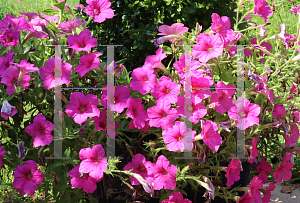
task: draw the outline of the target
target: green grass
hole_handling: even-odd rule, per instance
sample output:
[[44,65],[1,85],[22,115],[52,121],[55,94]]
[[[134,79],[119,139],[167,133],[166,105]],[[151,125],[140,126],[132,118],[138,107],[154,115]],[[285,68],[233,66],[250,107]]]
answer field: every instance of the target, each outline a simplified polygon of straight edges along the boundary
[[[41,12],[46,9],[51,9],[53,5],[54,5],[56,1],[54,0],[41,0],[43,1],[37,0],[24,0],[20,3],[17,2],[20,0],[8,0],[10,1],[1,0],[0,3],[0,19],[3,19],[6,15],[7,14],[11,14],[15,16],[19,16],[19,12],[33,12],[37,13],[39,11]],[[79,3],[79,0],[66,0],[70,8],[72,8]]]

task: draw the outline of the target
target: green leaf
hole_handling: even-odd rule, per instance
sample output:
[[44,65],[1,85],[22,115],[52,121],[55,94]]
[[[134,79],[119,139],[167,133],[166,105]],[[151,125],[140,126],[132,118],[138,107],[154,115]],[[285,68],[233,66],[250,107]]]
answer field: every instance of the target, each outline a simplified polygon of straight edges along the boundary
[[61,12],[58,10],[51,9],[47,9],[41,12],[43,13],[43,14],[52,16],[55,15],[59,14]]
[[55,6],[61,10],[61,12],[63,12],[66,2],[67,1],[63,1],[63,2],[56,4],[53,5]]

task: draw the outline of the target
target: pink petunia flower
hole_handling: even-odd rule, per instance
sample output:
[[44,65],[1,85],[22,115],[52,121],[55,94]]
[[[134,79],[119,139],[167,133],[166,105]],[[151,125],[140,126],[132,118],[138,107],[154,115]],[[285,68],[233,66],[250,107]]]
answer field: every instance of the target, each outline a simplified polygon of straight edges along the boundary
[[297,7],[294,7],[290,9],[290,13],[295,14],[299,16],[300,16],[300,5],[297,5]]
[[193,202],[185,198],[183,198],[183,195],[178,191],[176,191],[170,195],[169,198],[169,199],[164,200],[160,203],[191,203]]
[[156,101],[157,103],[162,101],[166,101],[172,104],[176,103],[178,99],[177,100],[177,95],[181,94],[180,93],[180,85],[176,82],[172,82],[172,79],[168,77],[164,76],[161,76],[157,84],[152,88],[151,92],[153,97],[156,98],[157,98]]
[[22,61],[21,59],[20,64],[14,63],[15,66],[19,67],[21,72],[25,74],[26,73],[39,71],[40,69],[38,67],[34,67],[34,64],[29,63],[26,59],[23,60]]
[[10,50],[8,50],[8,52],[7,56],[1,56],[0,59],[0,76],[6,75],[5,74],[6,69],[10,67],[13,63],[14,60],[13,55],[14,52]]
[[153,69],[149,68],[147,68],[144,66],[140,68],[136,68],[132,71],[131,78],[132,76],[132,80],[130,83],[130,89],[137,91],[142,94],[144,95],[148,93],[155,85],[157,82],[157,80],[155,74],[153,74]]
[[55,57],[52,58],[47,60],[46,65],[40,68],[40,78],[44,80],[43,85],[48,89],[50,89],[56,86],[55,75],[55,60],[59,60],[59,61],[61,64],[61,75],[60,73],[61,79],[61,83],[56,85],[69,84],[70,82],[70,76],[68,75],[71,75],[72,65],[68,63],[62,62],[63,61],[59,58]]
[[127,100],[127,108],[126,115],[131,118],[133,119],[130,124],[132,124],[135,128],[142,129],[146,126],[148,118],[148,115],[146,110],[144,110],[144,106],[142,104],[142,100],[141,98],[137,98],[135,99],[131,97]]
[[[186,27],[184,27],[184,24],[180,23],[175,23],[170,26],[167,25],[163,25],[159,26],[158,31],[161,32],[156,35],[162,35],[166,36],[171,35],[182,35],[190,29]],[[163,42],[161,42],[157,44],[161,44],[166,40],[168,39],[171,43],[173,42],[173,38],[166,38],[162,37],[164,38],[159,38],[154,40],[155,44],[157,41],[161,41],[158,39],[162,39]]]
[[37,164],[34,160],[29,160],[24,162],[24,165],[19,165],[17,166],[13,176],[14,176],[13,186],[18,189],[18,191],[21,195],[25,195],[27,193],[33,197],[35,192],[38,188],[38,184],[42,183],[43,179],[44,181],[44,176],[42,172],[41,171],[37,169]]
[[292,175],[292,173],[291,169],[292,169],[294,164],[293,163],[284,161],[285,162],[282,162],[278,168],[277,167],[273,174],[274,178],[274,179],[278,180],[276,182],[276,184],[279,184],[283,179],[283,181],[287,181],[291,179]]
[[272,169],[269,163],[265,161],[265,157],[262,157],[261,159],[261,163],[258,165],[257,170],[260,174],[258,177],[261,179],[263,184],[267,183],[267,174],[268,174],[272,173]]
[[218,151],[219,148],[222,143],[222,138],[218,132],[217,133],[218,127],[219,126],[215,123],[209,120],[205,121],[201,120],[201,124],[202,130],[200,136],[203,140],[204,143],[209,146],[209,148],[213,150],[214,151]]
[[273,117],[280,118],[285,115],[285,107],[283,105],[279,104],[275,104],[275,105],[272,115]]
[[72,178],[71,179],[71,185],[76,188],[81,189],[82,189],[87,193],[93,193],[96,189],[97,187],[96,182],[99,182],[94,179],[94,178],[89,175],[89,173],[80,173],[79,170],[80,165],[76,165],[69,173]]
[[150,64],[149,65],[151,66],[145,66],[148,68],[152,69],[156,68],[160,68],[162,69],[163,64],[161,62],[163,59],[167,57],[166,53],[163,53],[163,49],[161,47],[156,51],[156,55],[148,55],[145,61],[144,65]]
[[95,22],[101,23],[105,21],[106,19],[110,19],[114,17],[114,10],[110,9],[111,3],[109,0],[86,0],[87,5],[88,4],[85,9],[86,14],[92,17]]
[[254,0],[255,5],[254,10],[254,15],[258,15],[263,18],[264,18],[265,22],[269,21],[268,20],[268,17],[272,15],[273,13],[270,7],[269,8],[269,4],[264,0]]
[[81,124],[86,121],[88,117],[100,116],[100,110],[96,107],[99,103],[99,101],[96,95],[90,94],[85,95],[81,92],[75,92],[71,94],[70,99],[70,103],[66,106],[66,110],[65,111],[69,117],[73,117],[75,122],[79,124]]
[[[109,111],[114,111],[118,113],[121,113],[127,106],[127,101],[130,95],[130,90],[127,86],[121,85],[115,87],[114,94],[111,95],[111,98],[109,98],[109,107],[107,107],[107,90],[102,90],[103,93],[101,99],[101,103],[103,107],[108,108],[111,110]],[[107,85],[104,85],[104,87],[107,87]]]
[[2,83],[8,86],[6,90],[7,94],[9,95],[13,94],[16,90],[16,86],[17,87],[21,86],[23,88],[28,89],[29,85],[28,81],[29,82],[31,78],[29,74],[29,73],[24,74],[24,75],[21,80],[21,81],[18,80],[20,72],[15,66],[11,66],[5,70],[5,75],[2,76],[1,83]]
[[69,35],[67,39],[68,44],[70,44],[71,45],[67,48],[73,48],[75,51],[76,52],[84,51],[89,52],[93,47],[97,46],[97,39],[95,38],[91,38],[91,33],[88,29],[84,29],[86,30],[81,31],[79,35],[75,34],[76,35]]
[[[1,168],[3,164],[3,160],[4,158],[3,154],[7,152],[0,146],[0,168]],[[0,144],[1,146],[1,141]]]
[[[107,131],[107,123],[106,125],[107,119],[107,112],[106,110],[102,110],[100,114],[100,116],[95,116],[94,119],[94,124],[96,129],[98,130]],[[119,128],[120,127],[118,123],[115,123],[115,128]],[[116,138],[117,133],[115,130],[114,138],[115,136]]]
[[176,109],[172,108],[170,108],[171,106],[172,105],[168,102],[160,102],[155,106],[148,108],[147,111],[149,119],[149,125],[152,127],[160,127],[165,130],[165,129],[172,128],[174,124],[174,122],[179,116]]
[[28,12],[26,13],[20,12],[19,11],[20,15],[25,16],[27,16],[28,21],[30,21],[36,17],[40,16],[39,15],[33,12]]
[[253,142],[252,140],[252,145],[250,157],[250,163],[252,164],[257,156],[258,156],[257,141],[258,143],[259,138],[255,137],[254,138]]
[[[250,40],[250,43],[253,45],[254,49],[253,48],[252,50],[257,49],[260,47],[264,48],[268,51],[272,50],[272,45],[266,42],[262,42],[258,47],[257,42],[257,38],[254,38]],[[245,56],[247,57],[252,56],[252,54],[251,50],[250,50],[248,49],[244,49]],[[266,54],[262,51],[260,51],[260,56],[264,57],[265,55]],[[264,62],[264,58],[263,58],[258,61],[260,62]]]
[[254,89],[255,92],[262,94],[268,98],[272,105],[274,105],[273,101],[274,97],[273,91],[269,89],[266,83],[266,78],[263,76],[260,77],[262,78],[257,81],[260,83],[256,83]]
[[211,104],[210,106],[213,108],[215,108],[216,112],[223,114],[228,110],[230,110],[233,105],[234,107],[234,101],[232,97],[236,90],[235,91],[235,86],[229,85],[225,85],[224,82],[220,81],[218,81],[216,85],[216,92],[212,94],[212,96],[210,100]]
[[7,100],[4,100],[3,103],[1,110],[1,117],[2,117],[6,120],[10,117],[14,116],[18,111],[16,108],[9,104]]
[[29,135],[33,137],[33,145],[34,147],[41,146],[49,145],[52,142],[53,138],[51,131],[53,130],[54,126],[55,125],[51,122],[46,120],[46,117],[41,114],[39,114],[33,118],[33,123],[29,125],[25,128],[25,132],[29,134]]
[[287,145],[285,146],[290,145],[297,142],[299,139],[299,129],[297,125],[298,124],[292,123],[290,124],[291,128],[291,132],[286,133],[283,135],[285,140],[285,145]]
[[227,180],[226,186],[229,187],[233,185],[235,181],[241,180],[240,179],[240,171],[242,171],[242,166],[240,161],[236,159],[232,159],[230,163],[226,169],[226,172],[225,177],[226,177],[228,181]]
[[[173,65],[174,67],[177,71],[179,76],[183,79],[185,78],[185,74],[186,70],[185,65],[186,61],[185,60],[186,54],[182,54],[179,59],[179,61],[176,61]],[[192,59],[192,57],[189,58],[191,58],[190,65],[190,70],[196,70],[201,67],[201,65],[199,61]]]
[[167,189],[174,190],[174,189],[176,186],[176,174],[178,170],[177,169],[175,165],[169,165],[170,162],[169,161],[165,156],[162,155],[158,157],[156,164],[152,163],[151,162],[151,166],[147,168],[149,176],[153,178],[154,190],[161,190],[162,188]]
[[92,149],[90,148],[85,148],[81,149],[79,153],[79,158],[83,161],[80,163],[79,172],[82,173],[89,173],[89,175],[97,181],[101,181],[103,178],[103,172],[107,170],[107,158],[102,156],[106,155],[105,154],[105,152],[101,144],[97,144],[99,145],[94,145]]
[[[146,159],[141,153],[134,155],[132,159],[132,162],[127,163],[125,167],[124,166],[124,171],[128,171],[132,169],[133,169],[132,172],[141,175],[144,179],[150,183],[152,182],[152,177],[149,177],[148,172],[148,168],[152,166],[152,164],[150,161],[146,161]],[[136,178],[132,177],[130,179],[132,185],[139,185],[141,184]]]
[[240,97],[240,98],[237,99],[235,106],[234,106],[229,110],[228,115],[230,119],[236,120],[236,125],[240,130],[244,130],[256,124],[257,125],[259,124],[259,120],[258,116],[260,113],[260,109],[261,109],[259,105],[251,103],[250,102],[248,99]]
[[99,52],[93,52],[93,53],[85,55],[83,55],[80,59],[80,65],[77,65],[74,71],[75,72],[79,72],[79,75],[82,77],[89,71],[96,68],[100,66],[100,60],[97,58],[103,53]]
[[66,22],[61,22],[59,25],[60,28],[63,32],[68,33],[75,33],[76,31],[77,26],[78,28],[80,27],[84,27],[86,23],[86,21],[78,19],[79,18],[75,18]]
[[267,189],[265,195],[264,193],[264,197],[262,199],[262,203],[269,203],[271,199],[271,192],[275,190],[276,186],[274,183],[271,183]]
[[213,13],[211,17],[212,17],[212,21],[211,30],[212,30],[216,33],[219,33],[224,42],[224,47],[228,47],[226,46],[229,45],[231,41],[235,39],[235,34],[234,30],[230,29],[231,25],[230,20],[227,16],[223,16],[220,18],[219,14]]
[[222,55],[223,49],[223,43],[219,35],[208,34],[204,33],[200,33],[197,38],[197,45],[194,46],[192,52],[193,57],[198,58],[200,62],[205,63],[211,59]]
[[5,18],[3,20],[3,24],[6,25],[9,30],[27,31],[32,31],[34,30],[32,26],[29,21],[30,20],[25,19],[24,15],[17,18],[16,19],[13,15],[7,14]]
[[0,41],[4,47],[12,46],[15,47],[18,45],[20,35],[20,31],[18,30],[9,30],[5,31],[1,36],[0,34]]
[[262,200],[260,191],[258,190],[263,188],[263,184],[261,179],[257,176],[255,176],[252,180],[250,184],[250,195],[252,199],[253,199],[255,203],[261,203]]
[[[207,114],[207,110],[206,110],[205,106],[202,105],[202,102],[196,103],[195,100],[192,96],[192,104],[189,106],[187,106],[188,109],[192,111],[192,116],[188,119],[195,124],[197,124],[198,123],[200,118],[202,118]],[[189,105],[185,103],[185,97],[183,96],[179,96],[178,99],[177,103],[175,103],[179,106],[177,109],[178,114],[182,117],[185,117],[184,113],[185,107],[185,105]]]
[[172,127],[174,128],[169,128],[163,131],[162,134],[164,142],[168,144],[166,146],[169,151],[175,151],[179,150],[182,152],[185,150],[191,151],[193,147],[194,135],[195,137],[196,132],[189,128],[187,128],[186,124],[183,122],[176,122],[176,124]]
[[240,197],[238,203],[253,203],[254,200],[250,197],[249,193],[245,193],[241,198]]

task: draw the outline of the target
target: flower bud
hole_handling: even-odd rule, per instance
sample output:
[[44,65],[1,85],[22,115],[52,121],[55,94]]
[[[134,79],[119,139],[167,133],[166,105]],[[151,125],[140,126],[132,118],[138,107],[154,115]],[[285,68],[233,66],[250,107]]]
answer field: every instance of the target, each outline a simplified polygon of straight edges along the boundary
[[10,115],[12,110],[13,106],[9,104],[7,100],[4,100],[3,103],[1,110],[1,113],[6,113],[4,114]]

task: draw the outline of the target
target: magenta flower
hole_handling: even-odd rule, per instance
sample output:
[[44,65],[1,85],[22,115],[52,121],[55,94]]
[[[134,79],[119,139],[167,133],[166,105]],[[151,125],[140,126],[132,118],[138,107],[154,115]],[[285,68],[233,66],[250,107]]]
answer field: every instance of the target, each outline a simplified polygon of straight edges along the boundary
[[252,104],[248,99],[240,97],[240,98],[237,99],[235,106],[234,106],[229,110],[228,115],[230,119],[236,120],[236,125],[240,130],[244,130],[256,124],[257,125],[259,124],[259,120],[258,116],[260,113],[260,106],[256,104]]
[[272,15],[273,13],[270,7],[269,8],[269,4],[264,0],[254,0],[255,5],[254,10],[254,15],[258,15],[263,18],[264,18],[265,22],[269,21],[268,20],[268,17]]
[[88,4],[85,8],[85,10],[86,14],[92,17],[95,22],[101,23],[105,21],[106,19],[110,19],[114,17],[114,11],[110,8],[111,4],[112,3],[108,0],[86,0],[87,5]]
[[198,58],[200,62],[205,63],[211,59],[222,55],[223,49],[223,43],[219,35],[208,34],[204,33],[200,33],[197,38],[197,45],[194,46],[192,52],[193,57]]
[[187,128],[186,124],[183,122],[176,122],[176,124],[172,127],[174,128],[169,128],[163,131],[162,134],[164,142],[168,144],[166,146],[169,151],[175,151],[179,150],[182,152],[185,150],[191,151],[193,147],[194,135],[195,137],[196,132],[189,128]]
[[275,105],[272,115],[273,117],[280,118],[285,115],[285,107],[283,105],[279,104],[275,104]]
[[[253,50],[255,49],[264,48],[268,51],[272,50],[272,45],[266,42],[263,42],[259,45],[257,45],[257,38],[253,38],[250,42],[253,46],[255,48],[251,50],[255,51]],[[250,57],[248,56],[252,56],[252,52],[250,50],[246,49],[243,51],[245,52],[245,56]],[[265,55],[266,54],[262,51],[260,51],[260,56],[264,57]],[[263,58],[258,61],[260,62],[264,62],[264,58]]]
[[[121,85],[115,87],[114,94],[111,95],[111,98],[109,98],[109,107],[107,107],[107,90],[102,90],[103,93],[101,99],[101,103],[103,107],[108,108],[111,110],[109,111],[114,111],[118,113],[121,113],[126,107],[127,109],[127,101],[130,95],[130,90],[127,86]],[[107,85],[103,86],[106,87],[107,87]]]
[[156,68],[160,68],[164,65],[161,62],[163,59],[167,57],[166,53],[162,53],[163,51],[163,50],[160,46],[156,52],[156,55],[151,55],[147,56],[146,61],[145,59],[145,63],[144,65],[150,64],[148,65],[151,65],[146,67],[148,68],[152,68],[150,69]]
[[[166,25],[163,25],[159,26],[158,31],[161,32],[156,35],[162,35],[166,36],[171,35],[180,35],[178,34],[182,35],[190,29],[186,27],[184,27],[184,24],[180,23],[175,23],[170,26]],[[171,39],[167,39],[172,43],[173,42],[173,38],[169,38]]]
[[[134,155],[132,159],[132,162],[126,163],[128,164],[124,167],[124,171],[128,171],[132,169],[134,169],[130,172],[136,173],[140,175],[147,181],[150,183],[152,182],[152,177],[149,177],[147,168],[151,167],[152,165],[153,164],[149,161],[146,161],[146,159],[141,153]],[[141,184],[136,178],[132,177],[130,179],[132,185],[139,185]]]
[[35,192],[38,188],[38,184],[42,183],[43,179],[44,181],[44,176],[42,172],[41,171],[37,169],[37,164],[34,160],[29,160],[24,162],[24,165],[18,165],[14,173],[14,177],[13,186],[18,189],[18,191],[21,195],[25,195],[27,193],[33,197]]
[[164,101],[166,101],[172,104],[176,103],[178,99],[177,100],[177,95],[181,94],[180,93],[180,85],[176,82],[172,82],[172,79],[168,77],[164,76],[161,76],[158,82],[159,83],[155,85],[151,91],[153,97],[156,98],[156,103]]
[[0,76],[6,75],[5,74],[6,69],[10,67],[13,63],[14,60],[13,55],[13,51],[9,50],[8,49],[8,53],[7,56],[1,56],[0,59]]
[[2,83],[8,86],[6,90],[7,94],[9,95],[13,94],[16,90],[16,86],[17,87],[21,85],[22,88],[28,89],[29,85],[30,77],[29,73],[24,74],[24,75],[21,80],[21,81],[18,80],[20,72],[15,66],[11,66],[5,70],[5,75],[2,76],[1,83]]
[[[53,57],[53,58],[47,60],[46,65],[40,68],[40,78],[44,80],[43,85],[48,89],[50,89],[56,86],[56,85],[69,84],[70,82],[70,77],[71,73],[72,65],[68,63],[63,63],[61,59]],[[60,84],[56,84],[55,79],[55,60],[59,60],[61,64],[61,75],[60,73],[61,78],[61,82]]]
[[261,83],[256,83],[254,89],[255,92],[262,94],[267,97],[270,101],[272,105],[274,105],[273,101],[274,97],[274,95],[272,91],[272,90],[269,89],[266,83],[266,78],[263,76],[260,77],[263,78],[257,81]]
[[37,67],[34,67],[34,64],[29,63],[26,59],[23,60],[22,61],[21,59],[20,64],[14,63],[15,66],[19,67],[21,72],[24,73],[35,72],[41,70]]
[[23,16],[21,16],[17,18],[16,19],[13,15],[7,14],[5,18],[3,20],[3,24],[6,24],[8,29],[12,30],[25,31],[34,31],[32,24]]
[[20,31],[18,30],[8,30],[6,31],[0,35],[0,41],[4,47],[12,46],[15,47],[18,45],[20,35]]
[[240,197],[238,203],[253,203],[254,200],[250,197],[249,193],[245,193],[241,198]]
[[261,203],[262,200],[260,191],[258,190],[263,188],[263,184],[261,179],[257,176],[255,176],[252,180],[250,184],[250,195],[252,199],[253,199],[255,203]]
[[154,86],[157,82],[157,80],[155,74],[153,74],[153,69],[149,68],[147,68],[144,66],[141,68],[136,68],[132,71],[131,78],[132,76],[132,80],[130,83],[130,89],[137,91],[142,94],[144,95],[148,93]]
[[29,125],[25,128],[25,132],[29,134],[29,135],[33,137],[33,145],[34,147],[41,146],[49,145],[52,142],[53,138],[51,132],[54,127],[54,124],[51,122],[46,120],[46,117],[41,114],[39,114],[33,118],[33,123]]
[[290,9],[290,13],[296,14],[296,15],[300,16],[300,5],[297,5],[297,7],[294,7]]
[[3,103],[1,110],[1,117],[2,117],[6,120],[10,117],[14,116],[18,111],[16,108],[9,104],[7,100],[4,100]]
[[34,18],[39,16],[39,15],[33,12],[28,12],[26,13],[20,12],[19,11],[20,15],[25,16],[27,16],[28,20],[29,21],[30,21]]
[[232,159],[230,163],[226,169],[226,172],[225,177],[226,177],[228,181],[227,180],[226,186],[229,187],[233,185],[235,181],[241,180],[240,179],[240,171],[242,171],[242,166],[240,161],[236,159]]
[[[2,167],[3,163],[4,156],[2,155],[6,152],[0,145],[0,169]],[[0,144],[1,146],[1,141]]]
[[235,86],[229,85],[225,85],[224,82],[220,81],[218,81],[216,85],[216,92],[212,94],[212,96],[210,100],[211,104],[211,107],[215,108],[216,112],[223,114],[228,110],[230,110],[233,105],[234,107],[234,101],[232,97],[236,90],[235,91]]
[[80,19],[76,18],[73,19],[66,22],[61,22],[59,25],[60,29],[64,32],[67,33],[75,33],[76,31],[77,26],[78,28],[80,27],[84,27],[86,22],[83,20],[81,21]]
[[292,169],[294,164],[293,163],[284,161],[285,162],[282,162],[278,168],[277,167],[273,174],[274,178],[274,179],[278,180],[276,182],[276,184],[279,184],[283,179],[283,181],[287,181],[291,179],[292,175],[292,173],[291,169]]
[[94,145],[92,149],[90,148],[85,148],[81,149],[79,153],[79,158],[83,161],[80,163],[79,172],[82,173],[89,173],[89,177],[90,176],[96,180],[97,182],[102,180],[103,176],[103,172],[107,170],[107,158],[102,156],[106,155],[105,154],[105,152],[101,144],[97,144],[99,145]]
[[93,47],[97,46],[97,39],[95,38],[91,38],[91,33],[88,29],[84,29],[86,30],[81,31],[79,35],[76,35],[78,34],[68,36],[67,41],[70,46],[67,48],[73,48],[75,51],[76,52],[84,51],[89,52]]
[[134,127],[140,129],[140,130],[144,128],[146,125],[148,119],[148,115],[146,110],[144,110],[144,106],[142,104],[142,100],[141,98],[137,98],[135,99],[131,97],[127,99],[127,108],[126,115],[134,120],[131,121],[131,122]]
[[80,165],[76,165],[69,173],[72,178],[71,181],[71,185],[76,188],[81,189],[82,189],[87,193],[93,193],[96,189],[97,187],[96,182],[99,182],[94,179],[94,178],[89,175],[89,173],[80,173],[79,170]]
[[[106,126],[107,118],[107,112],[106,110],[102,110],[100,114],[100,116],[95,116],[94,119],[94,124],[96,129],[98,130],[107,131],[107,124]],[[120,127],[118,123],[115,123],[115,128],[119,128]],[[114,138],[115,136],[116,138],[117,133],[115,130]]]
[[254,161],[255,157],[259,156],[258,155],[258,153],[257,146],[256,146],[259,139],[260,138],[254,137],[254,140],[252,141],[252,145],[250,157],[250,163],[252,164]]
[[[203,100],[201,99],[205,99],[211,96],[210,86],[213,84],[213,80],[211,81],[209,76],[203,76],[202,72],[198,74],[193,74],[193,76],[191,78],[192,93],[192,97],[195,99],[195,103],[199,103]],[[184,95],[185,94],[185,90],[183,90]]]
[[217,133],[218,128],[217,124],[209,120],[205,121],[201,120],[201,122],[202,130],[200,135],[202,138],[204,143],[209,146],[209,148],[213,150],[214,151],[218,151],[219,148],[222,143],[222,138],[218,132]]
[[211,26],[211,31],[212,29],[215,33],[219,33],[221,37],[224,41],[224,47],[228,47],[226,46],[229,45],[231,41],[235,39],[235,34],[234,30],[230,29],[231,25],[230,20],[227,16],[223,16],[220,18],[219,14],[213,13],[211,17],[212,17],[212,22],[213,22]]
[[69,117],[73,117],[75,122],[79,124],[81,124],[86,121],[88,117],[100,116],[100,110],[96,107],[99,103],[99,101],[96,95],[90,94],[85,95],[81,92],[75,92],[71,94],[70,99],[71,102],[66,106],[66,110],[65,111]]
[[174,122],[179,116],[176,109],[172,108],[170,108],[171,106],[171,104],[167,102],[160,102],[155,106],[148,108],[147,113],[148,113],[149,121],[149,125],[152,127],[160,127],[165,130],[165,129],[172,128],[174,124]]
[[183,195],[178,191],[176,191],[170,195],[169,198],[169,199],[164,200],[160,203],[191,203],[193,202],[185,198],[183,198]]
[[291,133],[286,133],[283,135],[285,140],[285,145],[287,146],[297,142],[299,138],[299,130],[298,126],[294,123],[289,124],[291,125]]
[[162,188],[167,189],[174,190],[174,189],[176,186],[176,174],[178,170],[177,169],[175,165],[169,165],[170,162],[169,161],[165,156],[162,155],[158,157],[156,164],[151,163],[151,166],[147,168],[149,176],[153,178],[154,190],[161,190]]
[[[185,64],[185,56],[187,55],[183,54],[182,54],[179,59],[179,61],[176,61],[173,65],[174,67],[177,71],[179,76],[183,79],[185,78],[185,71],[186,73]],[[201,67],[201,65],[199,61],[192,59],[192,57],[189,58],[191,58],[190,65],[190,70],[196,70]]]
[[272,173],[272,169],[269,163],[265,161],[265,157],[262,157],[261,159],[261,163],[258,165],[257,170],[260,174],[258,177],[261,179],[263,184],[267,183],[267,174],[268,174]]
[[87,55],[83,55],[80,59],[80,65],[77,65],[74,71],[75,72],[79,72],[79,75],[82,77],[89,71],[96,68],[96,67],[100,66],[100,60],[97,58],[103,53],[99,52],[94,52],[92,53]]
[[274,183],[271,183],[267,189],[265,193],[263,198],[262,199],[262,203],[269,203],[271,198],[271,192],[275,190],[276,186]]
[[[205,106],[202,105],[202,102],[196,103],[192,96],[192,104],[193,105],[186,107],[192,111],[192,116],[188,119],[195,124],[197,124],[198,123],[200,118],[202,118],[207,114],[207,110],[206,110]],[[175,103],[179,106],[177,109],[178,114],[182,117],[186,117],[184,115],[184,111],[185,105],[188,105],[185,102],[185,97],[183,96],[179,96],[178,99],[177,103]]]

